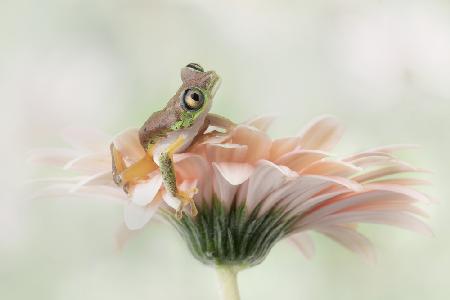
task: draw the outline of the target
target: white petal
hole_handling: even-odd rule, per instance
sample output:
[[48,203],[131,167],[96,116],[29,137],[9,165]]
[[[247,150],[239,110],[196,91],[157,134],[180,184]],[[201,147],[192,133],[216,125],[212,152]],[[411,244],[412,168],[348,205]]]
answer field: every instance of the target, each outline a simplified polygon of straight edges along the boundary
[[38,149],[32,150],[29,154],[27,158],[27,162],[32,163],[49,165],[50,166],[62,167],[68,162],[82,155],[82,152],[76,150],[70,149],[48,148]]
[[178,209],[180,207],[181,203],[181,202],[178,198],[174,196],[170,193],[169,192],[165,192],[163,195],[163,199],[166,204],[170,207],[174,209]]
[[89,184],[96,183],[112,183],[113,181],[111,173],[111,171],[103,171],[88,177],[87,177],[80,181],[70,189],[69,193],[73,193],[77,191],[82,187]]
[[155,213],[159,207],[162,199],[160,197],[156,197],[150,204],[146,206],[141,206],[129,201],[124,210],[124,219],[125,223],[130,230],[135,230],[140,229],[145,226]]
[[103,132],[93,128],[70,127],[62,130],[62,136],[63,140],[73,147],[91,152],[101,152],[109,148],[109,143],[110,137]]
[[144,206],[150,203],[154,198],[157,194],[162,184],[162,178],[158,171],[158,173],[153,175],[150,180],[144,183],[137,184],[134,188],[132,192],[131,201],[135,204],[140,206]]

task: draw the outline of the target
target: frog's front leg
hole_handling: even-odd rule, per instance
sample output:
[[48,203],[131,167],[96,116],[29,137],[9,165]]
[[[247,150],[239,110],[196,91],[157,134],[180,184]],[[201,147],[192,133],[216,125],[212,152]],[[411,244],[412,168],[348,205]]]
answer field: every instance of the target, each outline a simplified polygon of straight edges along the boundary
[[224,117],[216,114],[210,113],[208,113],[206,119],[209,125],[225,129],[227,132],[231,130],[237,126],[236,123],[235,123],[227,118]]
[[163,179],[163,183],[165,188],[168,193],[177,198],[181,201],[181,205],[177,208],[176,215],[177,219],[181,219],[182,215],[183,208],[189,204],[191,208],[191,215],[193,216],[197,215],[198,212],[196,207],[192,196],[198,192],[197,187],[187,191],[182,191],[178,190],[176,183],[176,176],[173,161],[173,155],[184,143],[184,137],[180,135],[175,142],[172,143],[165,151],[160,154],[159,159],[159,165],[161,174]]

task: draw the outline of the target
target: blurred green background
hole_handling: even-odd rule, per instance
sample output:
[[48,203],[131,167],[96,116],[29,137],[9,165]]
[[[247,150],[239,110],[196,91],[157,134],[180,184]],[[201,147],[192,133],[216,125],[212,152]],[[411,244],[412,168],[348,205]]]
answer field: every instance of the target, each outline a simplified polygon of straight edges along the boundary
[[313,117],[325,113],[336,115],[347,126],[347,133],[335,153],[342,154],[390,143],[415,143],[423,145],[423,149],[403,154],[410,162],[433,170],[434,187],[430,191],[440,202],[430,209],[430,223],[435,233],[435,238],[424,237],[404,231],[380,226],[364,226],[364,230],[378,248],[378,264],[370,266],[337,245],[316,234],[317,256],[310,262],[286,241],[277,245],[263,264],[240,274],[242,299],[450,299],[450,293],[450,190],[448,180],[450,176],[450,1],[381,0],[255,1],[183,1],[177,0],[145,1],[67,0],[13,1],[3,0],[0,4],[0,128],[2,139],[0,181],[0,299],[80,299],[216,299],[214,272],[196,262],[174,230],[156,222],[129,242],[122,252],[115,251],[114,236],[122,217],[122,205],[88,199],[44,199],[28,201],[31,189],[23,185],[24,180],[42,174],[24,161],[31,148],[62,145],[58,138],[59,130],[65,126],[80,125],[103,129],[112,134],[128,127],[140,126],[150,113],[164,105],[180,84],[179,68],[189,62],[197,62],[221,74],[223,81],[212,110],[240,122],[261,113],[275,113],[280,117],[270,132],[273,136],[292,135]]

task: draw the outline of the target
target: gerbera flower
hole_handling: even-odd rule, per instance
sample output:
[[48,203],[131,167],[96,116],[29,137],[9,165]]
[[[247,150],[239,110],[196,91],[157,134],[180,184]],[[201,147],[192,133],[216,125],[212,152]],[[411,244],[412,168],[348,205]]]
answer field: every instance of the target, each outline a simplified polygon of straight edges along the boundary
[[139,141],[137,129],[128,129],[111,139],[101,133],[90,130],[66,132],[66,141],[74,148],[39,151],[32,156],[32,160],[60,166],[64,169],[79,172],[79,177],[59,178],[44,191],[45,195],[63,196],[68,194],[86,197],[106,197],[124,202],[124,222],[130,230],[141,229],[156,214],[175,226],[187,243],[194,256],[203,263],[218,266],[219,273],[232,282],[236,271],[262,262],[274,244],[282,239],[289,238],[308,258],[314,253],[314,244],[307,232],[314,231],[324,234],[352,251],[369,260],[374,260],[374,255],[370,241],[358,231],[357,223],[371,223],[392,225],[426,234],[431,232],[421,219],[425,214],[420,205],[430,203],[430,198],[412,187],[427,183],[422,180],[404,176],[405,173],[424,172],[392,156],[395,151],[407,147],[401,145],[382,147],[338,158],[329,153],[339,140],[344,130],[334,117],[326,116],[312,121],[298,136],[272,140],[266,132],[273,118],[260,117],[239,125],[226,134],[211,130],[206,133],[185,152],[174,156],[178,184],[183,191],[195,187],[200,191],[193,197],[199,213],[193,217],[188,210],[181,219],[176,218],[174,213],[181,203],[165,191],[159,171],[152,172],[145,181],[132,186],[128,195],[114,184],[111,173],[111,159],[108,151],[111,140],[124,158],[126,165],[130,165],[144,157],[145,153]]

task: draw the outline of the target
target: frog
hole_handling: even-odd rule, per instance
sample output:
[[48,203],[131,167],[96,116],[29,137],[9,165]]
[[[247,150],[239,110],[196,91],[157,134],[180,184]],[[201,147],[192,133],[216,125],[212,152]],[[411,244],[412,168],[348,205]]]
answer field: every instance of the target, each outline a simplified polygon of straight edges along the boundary
[[162,178],[163,185],[167,193],[179,200],[180,205],[176,209],[176,218],[181,220],[185,207],[190,206],[190,214],[195,217],[198,212],[192,197],[199,191],[195,187],[185,191],[180,190],[177,185],[177,180],[174,165],[174,154],[182,153],[204,134],[210,126],[221,129],[223,134],[229,132],[237,125],[221,115],[210,113],[214,98],[221,82],[220,76],[214,71],[205,71],[203,67],[196,63],[190,63],[181,69],[181,85],[173,97],[169,100],[164,108],[151,114],[138,131],[139,141],[144,150],[145,154],[143,158],[127,167],[124,158],[112,142],[110,146],[112,161],[112,173],[114,182],[128,194],[133,186],[148,179],[151,173],[159,170]]

